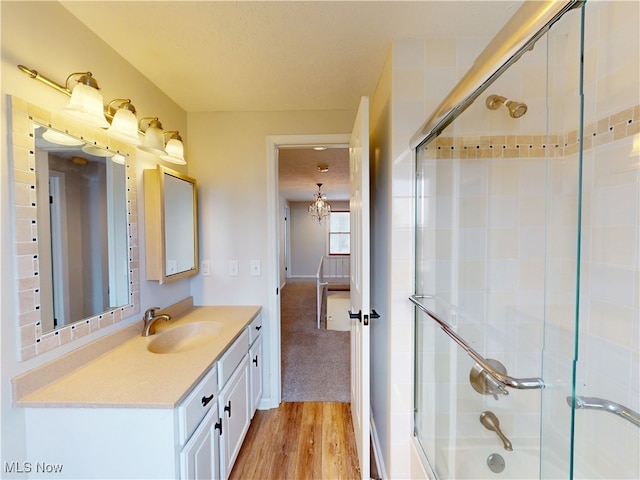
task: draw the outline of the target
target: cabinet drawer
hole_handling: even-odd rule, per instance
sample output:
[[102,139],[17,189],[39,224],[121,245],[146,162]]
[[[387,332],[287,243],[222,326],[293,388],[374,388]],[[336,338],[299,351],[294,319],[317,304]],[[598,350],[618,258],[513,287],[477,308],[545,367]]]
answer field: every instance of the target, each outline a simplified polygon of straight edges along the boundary
[[217,365],[215,364],[178,407],[179,425],[179,444],[182,445],[187,441],[206,414],[217,401],[217,395],[218,391],[216,383],[217,375]]
[[249,331],[249,344],[252,345],[258,336],[262,331],[262,321],[261,314],[258,314],[252,321],[248,327]]
[[248,351],[249,343],[248,339],[249,337],[246,327],[235,341],[222,356],[218,362],[218,384],[219,388],[222,388],[233,373],[236,368]]

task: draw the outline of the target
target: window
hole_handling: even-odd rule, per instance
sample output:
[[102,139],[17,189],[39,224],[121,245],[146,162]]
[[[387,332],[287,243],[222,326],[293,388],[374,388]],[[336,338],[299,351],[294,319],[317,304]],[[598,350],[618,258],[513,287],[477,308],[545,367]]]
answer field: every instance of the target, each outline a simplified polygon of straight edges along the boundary
[[346,255],[350,254],[350,212],[341,211],[333,211],[329,218],[329,255]]

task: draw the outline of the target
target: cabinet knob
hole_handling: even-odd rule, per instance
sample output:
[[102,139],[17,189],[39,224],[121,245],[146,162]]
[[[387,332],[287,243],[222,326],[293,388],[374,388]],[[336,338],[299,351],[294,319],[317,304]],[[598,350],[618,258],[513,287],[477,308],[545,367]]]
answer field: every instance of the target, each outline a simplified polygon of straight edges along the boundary
[[231,418],[231,401],[229,400],[227,405],[224,407],[224,411],[228,413],[228,417]]
[[255,327],[257,331],[258,330],[259,331],[262,327],[262,325],[259,325]]
[[258,364],[258,355],[256,355],[254,359],[252,361],[256,366],[257,368]]
[[212,393],[211,395],[207,397],[203,396],[201,400],[203,408],[204,407],[212,400],[213,400],[214,396]]
[[222,420],[220,417],[218,421],[213,428],[219,430],[221,437],[222,435]]

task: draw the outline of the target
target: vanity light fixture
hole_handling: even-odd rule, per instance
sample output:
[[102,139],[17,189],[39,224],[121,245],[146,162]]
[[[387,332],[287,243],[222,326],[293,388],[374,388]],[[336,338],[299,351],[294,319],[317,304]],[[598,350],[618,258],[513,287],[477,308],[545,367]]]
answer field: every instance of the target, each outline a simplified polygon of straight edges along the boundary
[[[143,151],[157,155],[168,155],[164,148],[164,141],[163,128],[161,123],[157,117],[145,117],[140,120],[140,130],[144,132],[144,138],[141,145],[137,147]],[[146,124],[146,128],[142,126]]]
[[166,154],[161,154],[160,157],[161,159],[175,164],[184,165],[187,163],[184,157],[184,147],[180,136],[178,131],[169,131],[164,133],[165,135],[170,134],[171,136],[165,146]]
[[[182,139],[177,131],[166,132],[172,134],[165,148],[163,127],[157,117],[144,117],[138,122],[136,115],[136,110],[130,99],[114,99],[105,107],[97,82],[91,72],[72,73],[67,78],[64,86],[23,65],[17,65],[22,72],[70,97],[69,104],[63,109],[64,113],[77,119],[88,125],[107,129],[106,133],[111,137],[136,146],[143,151],[160,156],[163,160],[182,165],[186,164]],[[78,145],[85,142],[78,142],[57,131],[50,130],[42,135],[47,141],[63,145]],[[94,147],[87,145],[88,153],[101,156],[114,156],[115,152],[96,147],[96,151],[91,151]],[[69,87],[70,82],[75,76],[77,84],[73,88]]]
[[[44,76],[39,74],[36,70],[32,70],[22,65],[18,65],[19,69],[31,77],[71,97],[71,99],[64,109],[64,113],[72,117],[94,126],[104,128],[108,127],[109,123],[104,115],[102,100],[102,96],[99,90],[98,83],[91,72],[79,72],[70,74],[65,82],[63,86]],[[69,83],[73,77],[78,77],[76,81],[77,83],[75,87],[69,89]]]
[[[22,65],[18,65],[18,68],[32,78],[38,80],[55,89],[71,97],[70,101],[63,110],[65,114],[82,121],[93,126],[104,128],[110,126],[104,115],[102,95],[100,94],[98,84],[91,72],[79,72],[70,74],[67,78],[64,86],[59,84],[40,74],[35,70],[30,69]],[[75,87],[71,88],[69,86],[71,79],[77,77]]]
[[75,75],[81,75],[77,81],[77,85],[73,88],[71,98],[68,104],[63,110],[64,113],[87,124],[102,128],[107,128],[109,124],[104,115],[103,106],[103,99],[97,83],[90,72],[86,72],[86,74],[72,74],[69,78]]
[[136,116],[136,110],[130,99],[113,99],[107,106],[105,110],[105,115],[111,118],[111,126],[107,129],[106,133],[112,137],[123,141],[133,145],[139,145],[142,143],[138,133],[138,122]]
[[309,205],[308,210],[309,215],[319,224],[321,224],[323,219],[331,214],[331,207],[326,198],[326,194],[322,193],[321,190],[322,183],[317,183],[318,189],[317,193],[314,197],[314,201]]

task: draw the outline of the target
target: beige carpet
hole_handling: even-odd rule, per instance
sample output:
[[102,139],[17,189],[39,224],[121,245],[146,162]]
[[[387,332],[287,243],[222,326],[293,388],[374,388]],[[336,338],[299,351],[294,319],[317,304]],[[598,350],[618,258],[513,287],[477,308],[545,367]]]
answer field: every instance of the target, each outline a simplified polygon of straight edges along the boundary
[[281,292],[281,338],[282,400],[288,402],[323,401],[350,402],[350,332],[316,328],[316,280],[289,280]]

